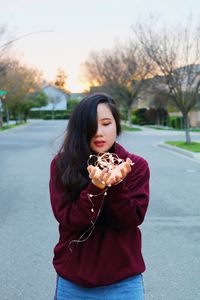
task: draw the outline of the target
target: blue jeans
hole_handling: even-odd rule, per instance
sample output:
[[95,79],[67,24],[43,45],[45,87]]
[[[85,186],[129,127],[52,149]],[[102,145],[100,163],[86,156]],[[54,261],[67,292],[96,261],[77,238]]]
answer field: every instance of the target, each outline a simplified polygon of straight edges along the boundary
[[143,278],[142,273],[138,275],[129,277],[129,278],[110,285],[103,286],[92,288],[84,288],[77,285],[59,276],[58,277],[55,297],[54,300],[95,300],[144,300],[144,291]]

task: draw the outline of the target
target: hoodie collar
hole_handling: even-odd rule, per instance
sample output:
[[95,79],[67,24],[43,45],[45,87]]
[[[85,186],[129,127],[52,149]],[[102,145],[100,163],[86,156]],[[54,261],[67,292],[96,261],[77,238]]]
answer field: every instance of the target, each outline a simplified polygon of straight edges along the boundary
[[125,159],[128,157],[129,152],[123,147],[119,144],[117,143],[115,143],[114,151],[120,158]]

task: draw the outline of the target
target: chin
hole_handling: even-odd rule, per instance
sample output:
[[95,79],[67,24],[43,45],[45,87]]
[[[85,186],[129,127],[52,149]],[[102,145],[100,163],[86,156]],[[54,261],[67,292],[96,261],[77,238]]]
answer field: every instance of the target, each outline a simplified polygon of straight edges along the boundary
[[93,151],[98,154],[99,153],[104,153],[108,151],[107,147],[106,149],[104,148],[93,148]]

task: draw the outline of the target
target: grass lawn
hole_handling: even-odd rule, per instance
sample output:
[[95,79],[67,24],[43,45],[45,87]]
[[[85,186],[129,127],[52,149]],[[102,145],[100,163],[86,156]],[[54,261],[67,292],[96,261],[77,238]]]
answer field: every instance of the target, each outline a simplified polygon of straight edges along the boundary
[[179,129],[170,128],[172,127],[162,126],[146,126],[149,128],[157,130],[177,130]]
[[[147,127],[157,130],[171,130],[180,131],[184,131],[184,129],[172,128],[173,127],[161,126],[147,126]],[[190,131],[193,132],[200,132],[200,128],[190,128]]]
[[3,125],[3,127],[0,127],[0,131],[2,131],[10,129],[16,127],[20,125],[23,125],[27,123],[23,122],[20,122],[20,123],[8,125]]
[[[170,127],[164,126],[147,126],[150,128],[157,130],[169,130],[180,131],[184,131],[184,129],[178,129]],[[200,132],[200,128],[190,128],[190,132]]]
[[200,132],[200,128],[194,128],[189,130],[192,132]]
[[170,145],[178,147],[192,152],[200,152],[200,142],[192,142],[189,144],[185,143],[187,142],[179,141],[166,141],[165,143]]
[[122,130],[127,131],[141,131],[141,129],[136,127],[130,127],[126,125],[122,125]]

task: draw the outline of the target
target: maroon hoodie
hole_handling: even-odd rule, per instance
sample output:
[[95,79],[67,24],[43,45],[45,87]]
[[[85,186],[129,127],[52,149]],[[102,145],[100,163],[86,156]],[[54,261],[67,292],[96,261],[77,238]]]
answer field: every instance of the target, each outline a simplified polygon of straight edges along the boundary
[[[104,285],[111,284],[137,274],[144,272],[145,266],[141,251],[141,233],[138,227],[143,221],[147,209],[149,198],[149,170],[147,162],[142,158],[128,152],[120,145],[116,143],[115,153],[122,159],[130,158],[134,163],[131,171],[123,181],[117,185],[108,188],[106,196],[100,189],[91,183],[81,192],[78,199],[74,202],[70,202],[70,196],[66,194],[60,180],[57,175],[57,170],[55,157],[51,163],[50,188],[50,196],[53,212],[59,224],[59,232],[60,236],[59,241],[54,249],[54,255],[53,264],[57,273],[64,278],[84,287],[94,287]],[[90,194],[99,196],[93,197],[89,197]],[[85,240],[81,243],[76,240]]]

